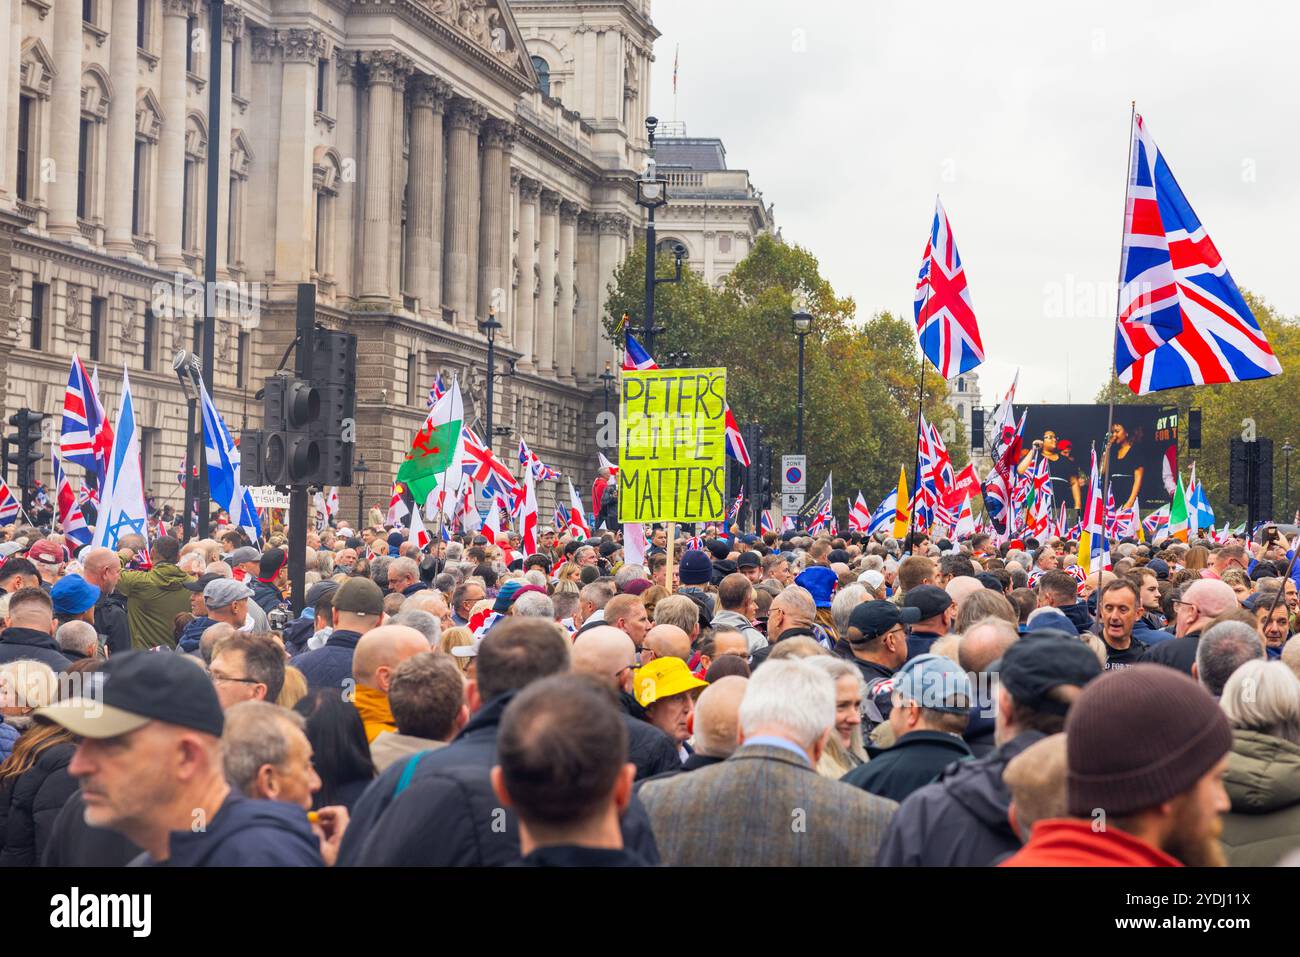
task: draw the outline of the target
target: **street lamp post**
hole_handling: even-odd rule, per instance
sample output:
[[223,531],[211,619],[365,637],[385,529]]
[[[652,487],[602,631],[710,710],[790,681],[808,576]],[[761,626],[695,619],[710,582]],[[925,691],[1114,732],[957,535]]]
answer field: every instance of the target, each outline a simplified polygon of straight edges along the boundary
[[598,378],[602,381],[603,389],[603,412],[607,417],[609,410],[609,403],[611,387],[616,378],[611,371],[611,363],[607,359],[605,363],[604,371]]
[[644,173],[636,182],[637,195],[636,203],[647,210],[645,292],[645,305],[643,323],[643,337],[646,351],[653,355],[655,334],[658,330],[654,323],[654,308],[655,286],[661,281],[675,282],[680,280],[681,270],[681,255],[677,256],[676,276],[672,279],[658,280],[656,276],[656,243],[655,210],[668,202],[666,180],[658,178],[654,156],[654,137],[658,122],[657,117],[649,116],[645,121],[648,138],[648,157]]
[[811,331],[813,323],[813,318],[808,312],[798,311],[792,317],[795,334],[798,339],[798,352],[797,425],[797,454],[804,454],[803,422],[804,418],[804,376],[805,338]]
[[[181,349],[174,354],[173,368],[187,397],[187,432],[185,462],[185,480],[183,505],[184,521],[183,541],[188,542],[192,535],[191,521],[196,500],[197,488],[195,454],[197,404],[200,397],[199,384],[201,380],[201,362],[200,357]],[[202,447],[202,436],[200,432],[198,442]]]
[[358,513],[357,534],[366,524],[366,516],[364,504],[365,496],[365,477],[370,469],[365,462],[364,455],[360,454],[352,468],[353,474],[357,477],[358,485]]
[[495,333],[502,328],[502,324],[496,319],[495,309],[490,309],[487,320],[479,323],[479,329],[486,335],[488,344],[487,359],[486,408],[485,414],[486,424],[486,441],[490,449],[493,441],[493,423],[495,360]]
[[1282,448],[1285,459],[1284,486],[1284,507],[1283,518],[1285,519],[1291,512],[1289,493],[1289,464],[1291,456],[1295,449],[1288,437]]

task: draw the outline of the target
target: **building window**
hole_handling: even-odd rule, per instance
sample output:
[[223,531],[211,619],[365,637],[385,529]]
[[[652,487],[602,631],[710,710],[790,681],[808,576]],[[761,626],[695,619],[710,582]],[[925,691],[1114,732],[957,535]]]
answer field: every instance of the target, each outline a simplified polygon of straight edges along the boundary
[[538,77],[538,87],[543,95],[549,97],[551,93],[550,74],[550,70],[549,65],[546,60],[538,56],[532,56],[531,59],[532,64]]
[[43,349],[43,334],[46,323],[46,314],[49,288],[47,284],[37,282],[33,282],[31,289],[31,303],[29,347],[35,350]]
[[324,275],[326,271],[329,203],[329,196],[322,191],[318,191],[316,195],[315,261],[314,266],[317,275]]
[[241,41],[237,40],[232,40],[231,49],[230,66],[232,87],[232,91],[235,95],[239,95],[241,91],[240,70]]
[[323,58],[318,60],[316,80],[316,110],[321,113],[328,113],[328,75],[329,61]]
[[185,250],[197,254],[203,249],[203,221],[205,217],[205,184],[206,134],[195,117],[191,117],[186,125],[185,146],[185,158],[183,172],[182,215],[182,245]]
[[143,346],[142,369],[152,371],[154,362],[154,354],[156,342],[156,318],[151,308],[146,306],[144,313],[143,326]]
[[315,250],[314,267],[317,277],[328,280],[333,278],[334,219],[340,174],[337,154],[330,150],[320,152],[313,166],[313,185],[315,192]]
[[732,237],[728,234],[723,234],[718,237],[718,252],[721,254],[730,254],[732,250]]
[[195,72],[196,66],[194,51],[195,34],[198,28],[198,18],[192,15],[187,17],[186,38],[185,63],[187,72]]
[[106,309],[106,299],[102,297],[92,297],[90,317],[90,357],[93,362],[102,361],[103,322]]
[[191,215],[192,185],[196,164],[192,159],[187,157],[184,162],[184,167],[182,189],[182,245],[186,251],[194,249],[194,244],[191,237],[195,218]]
[[246,384],[249,335],[246,331],[239,331],[237,338],[237,384],[242,387]]
[[147,143],[143,140],[137,140],[135,144],[133,170],[132,234],[137,235],[142,234],[143,210],[143,194],[144,166],[146,155]]
[[957,381],[957,391],[960,393],[964,393],[966,390],[966,383],[964,379],[960,378]]
[[965,422],[965,409],[964,404],[958,404],[957,408],[958,416],[959,420]]
[[137,0],[137,12],[136,25],[137,47],[143,50],[148,50],[148,41],[149,0]]
[[228,186],[228,225],[227,246],[227,262],[232,265],[238,262],[237,230],[238,226],[238,210],[239,180],[232,176]]
[[33,112],[35,105],[33,98],[28,96],[20,96],[18,117],[17,152],[16,172],[17,176],[16,186],[18,198],[22,200],[29,200],[31,195],[30,184],[30,160],[32,148]]
[[417,401],[418,363],[418,354],[412,351],[408,356],[406,374],[406,401],[407,405],[415,405]]
[[96,22],[96,4],[95,0],[82,0],[82,5],[83,21],[94,25]]
[[140,432],[140,461],[142,478],[145,488],[146,495],[150,494],[153,482],[152,473],[155,461],[155,452],[158,444],[159,430],[141,427]]
[[93,127],[92,121],[83,117],[80,121],[78,153],[77,188],[77,214],[80,219],[90,219],[90,177],[89,173],[91,141],[91,135]]

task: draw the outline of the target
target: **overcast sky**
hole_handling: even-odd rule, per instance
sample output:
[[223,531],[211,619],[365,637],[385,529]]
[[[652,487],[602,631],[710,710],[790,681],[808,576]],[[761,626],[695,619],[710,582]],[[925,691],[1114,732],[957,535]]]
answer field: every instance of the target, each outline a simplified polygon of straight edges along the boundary
[[1089,402],[1108,376],[1132,99],[1238,284],[1263,296],[1288,316],[1300,313],[1295,221],[1300,211],[1300,87],[1295,78],[1300,9],[1291,4],[1093,2],[1088,4],[848,2],[833,0],[653,0],[653,19],[662,34],[655,47],[653,107],[660,119],[673,118],[672,72],[675,49],[681,47],[676,114],[691,135],[723,138],[730,167],[747,169],[774,209],[785,239],[809,248],[838,293],[853,295],[862,319],[883,308],[910,316],[911,298],[937,192],[941,196],[962,256],[988,359],[980,368],[984,404],[994,404],[1019,366],[1024,401]]

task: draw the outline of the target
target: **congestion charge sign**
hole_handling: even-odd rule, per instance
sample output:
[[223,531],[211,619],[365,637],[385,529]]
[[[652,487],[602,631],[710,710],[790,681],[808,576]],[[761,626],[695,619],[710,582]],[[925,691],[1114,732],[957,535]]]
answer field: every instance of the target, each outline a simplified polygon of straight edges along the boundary
[[725,518],[726,478],[725,444],[726,368],[624,371],[620,401],[618,518],[621,523],[694,522],[720,521]]

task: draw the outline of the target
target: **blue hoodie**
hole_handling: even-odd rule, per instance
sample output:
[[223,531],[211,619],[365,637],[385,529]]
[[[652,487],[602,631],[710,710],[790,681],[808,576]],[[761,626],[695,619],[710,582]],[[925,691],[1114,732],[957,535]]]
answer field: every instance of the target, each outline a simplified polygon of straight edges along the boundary
[[[170,859],[163,865],[179,867],[248,867],[323,866],[318,839],[308,823],[306,812],[300,807],[286,802],[248,798],[232,790],[206,828],[198,831],[173,831],[170,836]],[[135,863],[149,865],[155,864],[145,853]]]
[[185,653],[192,653],[198,650],[203,632],[209,627],[219,623],[205,616],[193,620],[184,628],[178,641],[178,648]]

